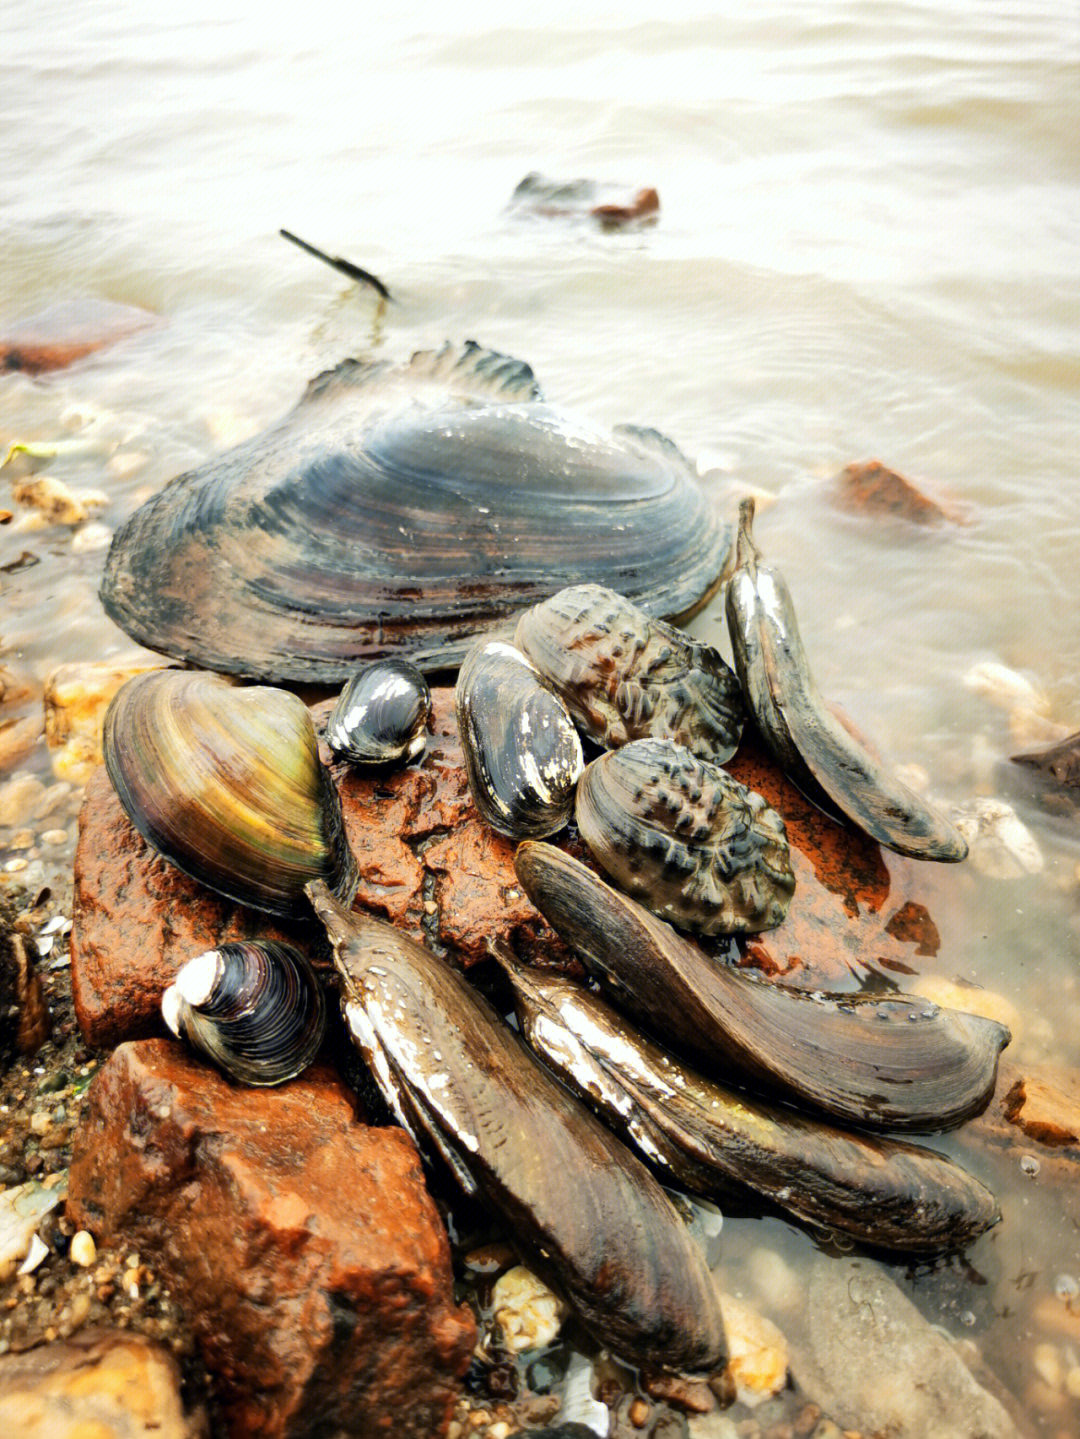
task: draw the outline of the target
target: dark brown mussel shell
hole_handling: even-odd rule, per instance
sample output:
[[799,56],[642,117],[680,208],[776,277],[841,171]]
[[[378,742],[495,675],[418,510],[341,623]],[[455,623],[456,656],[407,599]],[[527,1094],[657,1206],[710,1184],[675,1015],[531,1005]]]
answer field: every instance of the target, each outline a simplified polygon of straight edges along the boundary
[[641,1162],[554,1078],[461,974],[391,926],[345,910],[317,882],[308,891],[333,945],[346,1024],[395,1113],[421,1146],[437,1148],[468,1192],[479,1192],[505,1220],[530,1263],[549,1276],[600,1340],[633,1365],[708,1373],[724,1365],[726,1349],[718,1297],[703,1255],[662,1189]]
[[349,360],[313,380],[292,413],[252,440],[176,479],[139,509],[115,535],[100,591],[109,617],[148,647],[210,669],[270,680],[341,684],[363,661],[398,655],[426,670],[457,666],[477,636],[506,624],[512,614],[569,584],[599,578],[653,613],[675,617],[698,608],[718,584],[730,550],[731,532],[714,514],[693,467],[670,441],[650,430],[622,426],[609,433],[546,405],[528,365],[470,342],[416,354],[407,365]]
[[520,652],[505,642],[487,639],[473,648],[461,666],[455,690],[456,717],[472,797],[483,818],[497,831],[513,839],[542,838],[564,827],[573,809],[575,787],[584,769],[581,742],[565,705]]
[[356,891],[356,869],[347,845],[336,791],[320,761],[310,714],[300,698],[285,691],[266,687],[239,688],[211,674],[164,669],[133,677],[117,692],[104,719],[103,752],[110,779],[132,824],[152,847],[188,875],[234,901],[278,915],[307,915],[304,884],[322,877],[346,900]]
[[162,1012],[168,1027],[242,1084],[261,1086],[277,1085],[300,1074],[315,1058],[325,1033],[326,1013],[322,989],[309,961],[299,950],[279,942],[230,942],[187,961],[163,996]]
[[760,797],[718,767],[701,760],[682,747],[665,740],[640,740],[600,756],[587,767],[576,792],[575,813],[581,835],[598,864],[621,886],[662,917],[686,929],[708,935],[763,931],[779,925],[786,915],[795,884],[783,819]]
[[983,1109],[993,1093],[999,1053],[1009,1041],[1009,1031],[999,1023],[908,995],[830,994],[790,990],[709,958],[699,947],[560,850],[546,844],[521,844],[514,859],[517,874],[530,899],[596,975],[616,985],[619,1005],[631,1011],[657,1037],[690,1059],[708,1078],[751,1081],[788,1100],[854,1124],[886,1129],[936,1131],[955,1126]]
[[1001,1217],[992,1194],[966,1171],[943,1156],[908,1143],[843,1130],[790,1109],[767,1104],[706,1079],[638,1033],[623,1016],[591,991],[563,976],[528,969],[500,955],[513,985],[521,1030],[538,1054],[612,1126],[682,1187],[716,1199],[733,1186],[751,1189],[814,1227],[842,1233],[868,1245],[910,1252],[934,1253],[963,1247]]
[[675,741],[703,759],[722,764],[735,753],[746,717],[739,681],[717,650],[660,620],[653,619],[626,598],[596,583],[566,588],[525,612],[518,621],[514,640],[563,699],[576,723],[590,738],[609,749],[650,736]]
[[375,662],[355,674],[345,685],[328,719],[324,737],[333,753],[357,766],[387,766],[405,763],[419,755],[425,747],[428,721],[432,705],[429,687],[423,675],[407,661],[391,659]]

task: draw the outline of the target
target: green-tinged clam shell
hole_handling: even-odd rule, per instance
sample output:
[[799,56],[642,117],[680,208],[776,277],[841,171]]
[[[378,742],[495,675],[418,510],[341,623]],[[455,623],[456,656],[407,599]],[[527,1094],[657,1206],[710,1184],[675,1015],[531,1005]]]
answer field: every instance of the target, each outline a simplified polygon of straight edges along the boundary
[[296,948],[278,942],[245,941],[229,943],[188,960],[162,998],[162,1012],[168,1027],[244,1085],[267,1086],[279,1084],[301,1073],[315,1058],[325,1033],[326,1015],[323,992],[309,960]]
[[575,815],[582,837],[599,865],[621,886],[663,918],[693,932],[709,935],[764,931],[782,923],[796,885],[783,821],[764,799],[719,768],[666,739],[637,740],[594,760],[585,770],[576,792]]
[[103,748],[108,774],[130,820],[151,846],[188,875],[236,902],[279,915],[307,914],[304,884],[322,877],[344,898],[354,893],[357,873],[346,843],[337,795],[319,759],[313,726],[306,706],[293,694],[265,687],[239,688],[211,674],[170,670],[149,672],[132,678],[117,692],[105,717]]
[[624,426],[608,432],[545,404],[528,365],[470,342],[416,354],[407,365],[349,360],[312,381],[296,408],[266,432],[175,480],[138,510],[115,535],[100,591],[107,612],[123,629],[153,649],[215,670],[273,680],[339,684],[363,661],[398,654],[427,669],[456,666],[476,637],[506,624],[515,612],[569,584],[599,578],[656,615],[676,616],[698,608],[720,581],[730,550],[730,530],[717,519],[694,470],[673,443],[653,431]]
[[540,1056],[620,1133],[681,1186],[714,1198],[734,1185],[748,1187],[811,1225],[851,1236],[864,1244],[910,1252],[934,1253],[963,1247],[1001,1217],[992,1193],[958,1165],[933,1152],[908,1143],[859,1134],[737,1092],[703,1077],[637,1032],[624,1017],[595,994],[563,976],[526,968],[500,955],[513,984],[521,1029]]
[[563,699],[575,721],[590,738],[610,749],[646,737],[674,740],[703,759],[722,764],[736,751],[746,715],[738,680],[717,650],[660,620],[653,619],[626,598],[596,583],[566,588],[525,612],[518,621],[514,640]]
[[552,1279],[598,1338],[629,1363],[679,1371],[709,1372],[725,1364],[725,1340],[715,1285],[700,1250],[654,1177],[576,1098],[552,1078],[521,1040],[457,971],[390,926],[343,909],[318,882],[308,890],[333,944],[346,1024],[394,1111],[422,1147],[436,1147],[469,1192],[479,1192],[504,1219],[531,1266]]
[[692,1061],[707,1077],[728,1080],[737,1077],[851,1124],[901,1130],[939,1130],[954,1126],[984,1108],[993,1092],[999,1053],[1011,1037],[1004,1025],[908,995],[828,994],[792,990],[751,976],[747,971],[712,960],[698,946],[596,876],[586,866],[550,845],[527,841],[514,857],[517,875],[533,903],[596,974],[617,986],[619,998],[655,1035]]

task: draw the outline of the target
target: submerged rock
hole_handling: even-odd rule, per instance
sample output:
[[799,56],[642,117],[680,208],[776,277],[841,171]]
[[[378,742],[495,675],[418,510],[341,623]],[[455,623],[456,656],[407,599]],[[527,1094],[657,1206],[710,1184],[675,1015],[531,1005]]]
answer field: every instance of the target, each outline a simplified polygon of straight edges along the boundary
[[840,473],[837,484],[839,498],[851,509],[870,514],[897,517],[919,525],[934,525],[944,522],[965,523],[965,518],[957,508],[940,503],[926,495],[907,479],[876,460],[848,464]]
[[0,370],[38,374],[65,367],[88,355],[111,345],[156,323],[155,315],[139,308],[95,298],[60,302],[22,320],[0,338]]
[[472,1316],[453,1302],[448,1243],[410,1139],[398,1128],[370,1129],[356,1121],[351,1095],[334,1073],[318,1068],[272,1092],[236,1088],[171,1042],[121,1045],[95,1077],[88,1094],[88,1113],[73,1146],[67,1214],[99,1236],[136,1247],[162,1278],[190,1318],[205,1364],[216,1379],[231,1439],[354,1432],[391,1433],[403,1439],[429,1439],[445,1429],[476,1336]]

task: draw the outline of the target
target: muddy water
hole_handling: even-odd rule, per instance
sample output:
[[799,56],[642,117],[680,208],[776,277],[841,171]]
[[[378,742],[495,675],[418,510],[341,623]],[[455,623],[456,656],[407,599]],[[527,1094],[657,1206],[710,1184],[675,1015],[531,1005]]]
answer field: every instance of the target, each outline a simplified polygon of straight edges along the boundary
[[[82,441],[47,470],[75,490],[100,492],[90,519],[80,526],[42,525],[0,479],[0,566],[28,552],[36,563],[0,573],[0,662],[37,682],[63,662],[129,650],[95,595],[108,534],[167,479],[279,416],[314,371],[352,352],[404,357],[415,348],[470,336],[530,361],[550,398],[604,421],[655,424],[700,462],[719,504],[748,483],[777,497],[758,523],[760,545],[790,580],[820,686],[947,803],[994,796],[1012,803],[1042,854],[1039,872],[998,879],[971,866],[932,878],[941,947],[923,970],[987,987],[1017,1007],[1016,1062],[1080,1065],[1080,846],[1075,823],[1050,817],[1006,758],[1055,725],[1080,728],[1080,673],[1075,588],[1080,549],[1080,188],[1080,18],[1073,3],[854,3],[722,5],[548,5],[523,19],[504,6],[416,7],[351,22],[318,3],[252,19],[238,2],[93,7],[43,0],[5,15],[5,81],[0,93],[0,333],[54,301],[83,296],[147,308],[158,322],[125,342],[48,377],[0,376],[0,441]],[[1080,1273],[1080,1244],[1052,1184],[1010,1156],[977,1160],[1000,1195],[1006,1220],[959,1264],[896,1275],[930,1318],[971,1341],[1042,1432],[1080,1426],[1077,1403],[1036,1372],[1037,1345],[1052,1342],[1064,1369],[1080,1367],[1061,1296]],[[617,234],[505,212],[514,184],[529,170],[658,187],[663,211],[654,228]],[[955,507],[966,521],[927,529],[851,514],[834,502],[834,477],[846,463],[876,455]],[[781,1250],[798,1273],[813,1245],[776,1220],[737,1219],[724,1232],[732,1273],[751,1273],[755,1249]],[[396,297],[386,310],[277,239],[283,224],[381,274]],[[54,839],[14,849],[19,822],[0,833],[0,864],[70,861],[72,792],[46,820]],[[1009,667],[1039,693],[1021,701],[964,682],[985,661]],[[49,758],[40,743],[16,767],[49,779]],[[717,637],[722,615],[711,608],[694,627]]]

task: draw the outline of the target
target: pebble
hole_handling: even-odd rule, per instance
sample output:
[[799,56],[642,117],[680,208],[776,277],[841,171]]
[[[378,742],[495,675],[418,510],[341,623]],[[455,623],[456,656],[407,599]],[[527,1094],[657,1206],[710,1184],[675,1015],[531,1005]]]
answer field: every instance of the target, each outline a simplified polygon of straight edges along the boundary
[[41,476],[25,483],[13,485],[13,494],[16,502],[39,513],[47,522],[69,526],[81,524],[88,518],[90,508],[108,504],[108,496],[97,492],[84,492],[77,494],[61,481],[51,476]]
[[730,1373],[735,1382],[738,1401],[750,1407],[756,1406],[780,1391],[787,1382],[788,1366],[788,1344],[781,1331],[747,1302],[731,1294],[722,1294],[721,1299],[730,1356]]
[[1041,872],[1044,866],[1042,851],[1033,836],[1010,805],[998,799],[981,797],[953,807],[951,817],[968,844],[970,851],[969,861],[976,870],[990,878],[1009,880]]
[[0,827],[9,827],[33,815],[37,807],[42,801],[47,793],[46,788],[37,778],[26,774],[17,774],[0,787]]
[[71,548],[74,553],[94,553],[108,548],[112,541],[113,531],[107,526],[97,521],[84,524],[72,535]]
[[97,1255],[96,1244],[91,1234],[85,1230],[80,1230],[72,1237],[69,1252],[72,1262],[81,1267],[88,1268],[95,1263]]
[[562,1323],[563,1307],[557,1296],[524,1266],[517,1265],[503,1273],[495,1283],[492,1294],[494,1317],[502,1333],[506,1349],[513,1354],[551,1344],[558,1335]]

